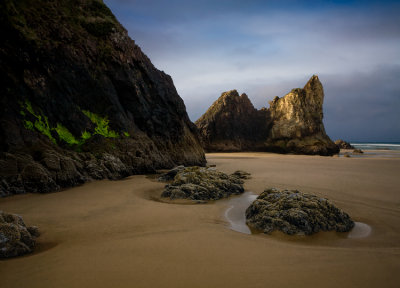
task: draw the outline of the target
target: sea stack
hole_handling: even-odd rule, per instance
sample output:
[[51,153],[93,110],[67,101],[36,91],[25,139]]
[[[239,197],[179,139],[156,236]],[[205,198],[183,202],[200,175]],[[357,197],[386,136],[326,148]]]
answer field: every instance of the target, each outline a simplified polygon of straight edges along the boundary
[[223,151],[228,152],[252,150],[262,150],[262,145],[263,139],[266,139],[268,135],[268,128],[266,124],[267,114],[264,110],[258,111],[253,105],[246,94],[239,95],[236,90],[232,90],[223,93],[218,100],[214,102],[212,106],[195,122],[201,134],[205,149],[208,151]]
[[340,151],[327,135],[323,123],[323,104],[324,96],[323,87],[317,76],[313,75],[303,89],[299,88],[294,89],[282,98],[276,97],[270,103],[270,108],[255,109],[246,95],[239,96],[236,90],[223,93],[219,99],[208,109],[206,113],[197,120],[196,124],[200,131],[206,151],[269,151],[285,153],[332,155]]
[[73,1],[35,1],[35,5],[27,1],[8,0],[0,3],[2,38],[0,53],[0,76],[2,83],[0,90],[0,196],[28,192],[49,192],[76,185],[91,179],[115,179],[134,174],[150,172],[160,168],[171,168],[177,165],[205,165],[205,158],[195,125],[189,120],[184,103],[177,93],[170,76],[156,69],[148,58],[134,42],[109,9],[100,1],[91,0]]

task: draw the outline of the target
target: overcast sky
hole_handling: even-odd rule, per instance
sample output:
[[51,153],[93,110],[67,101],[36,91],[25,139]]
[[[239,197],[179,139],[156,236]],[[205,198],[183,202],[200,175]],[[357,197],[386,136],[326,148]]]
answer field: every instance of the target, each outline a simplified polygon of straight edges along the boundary
[[256,108],[268,107],[268,102],[275,96],[283,96],[293,88],[302,87],[313,74],[318,75],[325,89],[324,122],[328,134],[333,140],[341,138],[351,141],[400,141],[400,1],[290,1],[186,0],[105,0],[120,22],[157,68],[172,76],[179,95],[183,98],[191,121],[196,121],[220,95],[224,91],[235,89],[248,95]]

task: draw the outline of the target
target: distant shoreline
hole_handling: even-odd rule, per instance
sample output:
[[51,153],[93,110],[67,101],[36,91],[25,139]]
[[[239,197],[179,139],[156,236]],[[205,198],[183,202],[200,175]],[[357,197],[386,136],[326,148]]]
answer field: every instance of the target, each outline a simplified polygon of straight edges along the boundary
[[393,150],[385,149],[369,149],[361,148],[357,146],[353,146],[357,149],[361,149],[363,152],[362,154],[358,154],[352,153],[354,149],[341,149],[339,155],[339,157],[344,157],[345,154],[352,155],[349,157],[360,158],[382,158],[386,159],[391,158],[400,158],[400,149],[391,149]]
[[370,142],[360,142],[356,143],[352,142],[351,145],[358,149],[367,150],[400,150],[400,143],[398,142],[382,142],[378,143]]

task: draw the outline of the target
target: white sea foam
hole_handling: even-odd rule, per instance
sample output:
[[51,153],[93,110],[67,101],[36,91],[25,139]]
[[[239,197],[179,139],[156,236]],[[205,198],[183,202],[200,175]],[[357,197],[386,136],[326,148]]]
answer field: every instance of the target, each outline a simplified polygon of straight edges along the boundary
[[367,150],[400,150],[400,144],[396,143],[351,143],[351,145],[352,145],[356,148]]

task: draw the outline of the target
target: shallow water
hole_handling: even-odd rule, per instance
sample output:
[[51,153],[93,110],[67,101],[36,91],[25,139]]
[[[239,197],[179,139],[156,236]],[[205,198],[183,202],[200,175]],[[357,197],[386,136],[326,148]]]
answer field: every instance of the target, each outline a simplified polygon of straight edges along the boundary
[[363,238],[367,237],[371,234],[372,228],[368,225],[364,223],[360,222],[355,222],[355,225],[353,229],[348,233],[347,238]]
[[255,195],[251,192],[246,192],[241,195],[237,197],[233,197],[228,200],[227,204],[229,208],[225,212],[225,217],[228,221],[232,230],[243,233],[247,234],[251,234],[250,228],[246,224],[245,211],[250,205],[257,197],[257,195]]
[[[346,154],[353,158],[400,158],[400,150],[397,149],[389,150],[378,149],[374,150],[362,149],[364,153],[360,154],[354,154],[352,153],[353,149],[345,150],[342,149],[339,154],[339,157],[344,157]],[[355,147],[358,148],[360,147]]]

